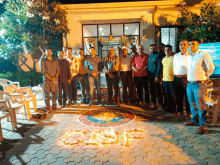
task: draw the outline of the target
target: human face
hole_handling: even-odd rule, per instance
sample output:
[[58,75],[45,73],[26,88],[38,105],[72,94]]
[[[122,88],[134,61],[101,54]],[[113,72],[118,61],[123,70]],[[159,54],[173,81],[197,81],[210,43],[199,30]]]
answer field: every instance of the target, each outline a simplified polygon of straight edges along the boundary
[[165,49],[163,45],[160,45],[158,48],[158,49],[160,53],[164,53],[164,49]]
[[72,49],[68,49],[68,56],[71,57],[72,55]]
[[79,54],[82,58],[84,56],[84,52],[81,48],[79,51]]
[[150,46],[150,53],[152,53],[156,52],[156,46]]
[[109,55],[112,56],[114,56],[114,48],[112,47],[109,51]]
[[91,48],[90,53],[91,57],[94,58],[96,54],[96,50],[93,48]]
[[53,51],[51,49],[47,49],[46,51],[46,55],[50,57],[51,55],[52,57]]
[[132,49],[132,53],[136,54],[136,50],[137,52],[136,47],[132,47],[134,48],[130,48]]
[[179,47],[180,50],[182,54],[185,54],[187,51],[189,46],[188,41],[184,40],[180,42]]
[[196,41],[193,41],[189,42],[189,48],[193,53],[197,51],[199,46],[199,43]]
[[139,46],[138,49],[139,56],[140,55],[144,53],[144,51],[143,53],[144,49],[143,46]]
[[122,52],[123,56],[127,56],[128,52],[128,50],[124,48],[123,47]]
[[59,54],[60,55],[58,55],[60,60],[63,60],[64,55],[63,51],[60,51]]
[[172,54],[172,49],[168,48],[170,47],[165,47],[165,53],[167,57],[171,56]]

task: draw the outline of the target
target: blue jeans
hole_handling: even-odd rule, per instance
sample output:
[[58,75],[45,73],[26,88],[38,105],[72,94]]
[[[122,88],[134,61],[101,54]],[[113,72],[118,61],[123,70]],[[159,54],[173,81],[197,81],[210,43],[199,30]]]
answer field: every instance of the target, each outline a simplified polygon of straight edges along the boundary
[[190,106],[192,117],[191,119],[193,123],[197,123],[201,127],[205,125],[207,120],[207,107],[205,103],[205,99],[207,88],[207,84],[205,83],[189,83],[188,81],[187,88],[187,93],[188,99]]
[[95,77],[91,76],[93,75],[88,75],[89,84],[90,98],[92,104],[94,100],[93,98],[93,95],[94,85],[96,86],[97,94],[98,103],[99,102],[101,102],[101,96],[100,81],[100,74],[99,74]]

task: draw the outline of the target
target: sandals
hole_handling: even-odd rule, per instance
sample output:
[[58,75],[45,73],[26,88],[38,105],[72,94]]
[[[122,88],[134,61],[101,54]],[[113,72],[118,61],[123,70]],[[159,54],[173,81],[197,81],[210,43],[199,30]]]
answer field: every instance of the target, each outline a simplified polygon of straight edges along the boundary
[[189,122],[185,122],[184,125],[187,126],[198,126],[198,124],[191,122],[193,121],[187,121]]
[[207,134],[209,132],[206,127],[198,127],[195,132],[195,133],[200,134]]

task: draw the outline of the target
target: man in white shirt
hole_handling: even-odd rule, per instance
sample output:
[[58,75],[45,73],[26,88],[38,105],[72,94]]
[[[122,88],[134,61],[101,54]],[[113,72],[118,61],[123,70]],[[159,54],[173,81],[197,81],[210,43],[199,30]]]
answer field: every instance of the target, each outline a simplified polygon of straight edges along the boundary
[[76,100],[77,102],[77,92],[78,78],[78,74],[79,68],[78,59],[74,56],[72,54],[72,48],[68,48],[67,52],[68,54],[67,62],[68,60],[70,64],[70,69],[71,77],[68,81],[69,86],[68,87],[69,103],[69,105],[75,105],[77,104]]
[[189,54],[188,49],[188,45],[189,47],[188,41],[184,39],[184,40],[181,41],[179,45],[180,52],[174,55],[173,61],[174,79],[174,85],[176,98],[177,104],[177,116],[181,116],[179,115],[183,114],[183,103],[185,97],[186,111],[188,117],[190,114],[190,107],[188,101],[186,90],[187,82],[187,65],[186,67],[187,62],[187,58]]
[[120,63],[119,65],[120,75],[123,87],[123,102],[124,104],[128,104],[128,100],[129,98],[129,103],[131,104],[133,100],[132,79],[132,66],[131,64],[132,60],[132,56],[128,56],[128,50],[126,46],[122,47],[122,55],[119,59]]
[[191,51],[187,59],[187,65],[188,71],[187,78],[188,82],[187,87],[187,94],[192,116],[190,122],[183,123],[187,126],[199,125],[199,127],[196,131],[196,133],[200,134],[207,133],[206,123],[207,119],[207,107],[205,103],[205,98],[207,90],[207,82],[206,82],[208,77],[211,76],[214,71],[215,67],[210,55],[206,52],[203,52],[198,49],[199,45],[199,41],[196,39],[191,39],[189,42],[189,47]]

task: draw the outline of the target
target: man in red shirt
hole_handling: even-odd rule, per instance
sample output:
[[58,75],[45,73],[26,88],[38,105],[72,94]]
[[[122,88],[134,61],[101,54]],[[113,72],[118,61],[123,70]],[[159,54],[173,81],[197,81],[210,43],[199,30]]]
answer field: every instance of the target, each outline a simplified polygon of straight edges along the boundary
[[148,71],[147,73],[148,61],[149,55],[144,53],[144,49],[143,45],[140,45],[138,49],[138,54],[134,55],[132,59],[132,68],[134,71],[134,79],[136,86],[137,84],[137,89],[139,101],[140,106],[143,106],[143,87],[145,91],[145,95],[146,105],[150,104],[149,103],[149,99],[148,82]]

